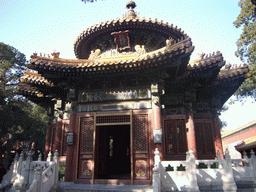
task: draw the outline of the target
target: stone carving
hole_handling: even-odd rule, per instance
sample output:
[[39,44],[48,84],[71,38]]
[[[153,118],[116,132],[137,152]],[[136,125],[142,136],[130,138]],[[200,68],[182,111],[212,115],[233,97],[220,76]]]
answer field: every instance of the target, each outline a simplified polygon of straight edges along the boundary
[[135,49],[138,56],[145,54],[146,52],[144,45],[135,45],[134,49]]
[[92,49],[90,56],[89,55],[89,60],[97,60],[95,59],[99,58],[100,53],[101,55],[101,50],[100,49],[96,49],[94,52]]

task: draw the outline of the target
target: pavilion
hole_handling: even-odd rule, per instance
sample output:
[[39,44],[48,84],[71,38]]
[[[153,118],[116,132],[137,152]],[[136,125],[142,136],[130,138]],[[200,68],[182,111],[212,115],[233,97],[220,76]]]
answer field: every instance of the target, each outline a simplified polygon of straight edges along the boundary
[[156,19],[139,18],[134,10],[136,4],[130,0],[126,5],[128,10],[124,17],[99,23],[88,28],[79,35],[74,45],[74,49],[77,59],[66,59],[60,58],[60,53],[52,53],[52,56],[33,54],[26,70],[19,83],[18,92],[34,102],[46,107],[52,120],[48,127],[46,142],[45,153],[56,150],[60,151],[60,160],[66,163],[65,180],[70,181],[88,183],[101,183],[150,184],[152,180],[152,170],[154,163],[154,149],[159,148],[161,160],[185,160],[187,150],[193,148],[196,159],[215,159],[218,150],[223,155],[218,114],[223,105],[249,75],[247,65],[233,66],[225,64],[225,60],[220,52],[209,54],[201,54],[199,59],[195,61],[190,61],[190,57],[194,49],[191,38],[179,28],[175,26]]

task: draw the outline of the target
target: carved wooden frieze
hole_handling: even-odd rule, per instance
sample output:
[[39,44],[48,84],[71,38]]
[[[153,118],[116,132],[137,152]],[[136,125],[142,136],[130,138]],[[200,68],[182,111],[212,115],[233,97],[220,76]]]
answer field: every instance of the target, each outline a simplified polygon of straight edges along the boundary
[[184,99],[183,95],[163,95],[161,98],[161,103],[165,105],[180,105],[184,103]]
[[162,111],[162,115],[172,115],[185,114],[186,110],[183,108],[168,108],[170,109],[166,108],[161,110]]
[[193,106],[193,110],[197,111],[201,111],[210,110],[210,106],[209,103],[205,102],[202,102],[198,103],[194,103]]
[[135,100],[150,99],[151,97],[151,93],[149,89],[140,89],[136,90],[130,90],[122,91],[104,92],[90,92],[80,91],[78,98],[78,102],[87,102],[85,103],[91,102],[110,101],[116,101]]
[[194,119],[203,119],[212,118],[212,113],[209,111],[205,112],[200,112],[194,113]]
[[147,109],[152,108],[152,104],[151,101],[139,101],[135,102],[122,102],[118,103],[104,104],[93,104],[89,105],[81,104],[78,105],[78,112],[86,112],[99,111],[103,111],[120,110],[138,109]]

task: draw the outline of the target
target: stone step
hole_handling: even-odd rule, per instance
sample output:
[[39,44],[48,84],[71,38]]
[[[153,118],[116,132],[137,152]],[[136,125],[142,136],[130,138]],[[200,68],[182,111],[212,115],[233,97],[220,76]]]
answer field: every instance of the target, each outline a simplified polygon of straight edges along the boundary
[[153,189],[151,185],[116,185],[98,184],[92,184],[94,185],[88,184],[76,184],[72,182],[63,182],[59,183],[59,188],[55,191],[60,192],[101,192],[99,191],[106,192],[153,192]]

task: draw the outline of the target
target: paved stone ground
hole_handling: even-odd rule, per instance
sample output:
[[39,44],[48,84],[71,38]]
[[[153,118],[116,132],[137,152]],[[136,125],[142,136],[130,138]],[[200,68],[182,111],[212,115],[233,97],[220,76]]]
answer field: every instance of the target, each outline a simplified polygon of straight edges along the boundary
[[117,191],[124,192],[153,192],[152,186],[148,185],[110,185],[96,184],[90,185],[92,184],[76,184],[72,182],[60,182],[59,186],[60,186],[58,190],[57,188],[57,192],[101,192],[99,191],[106,192],[119,192]]

